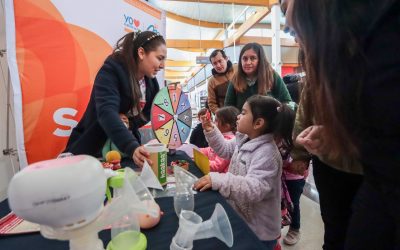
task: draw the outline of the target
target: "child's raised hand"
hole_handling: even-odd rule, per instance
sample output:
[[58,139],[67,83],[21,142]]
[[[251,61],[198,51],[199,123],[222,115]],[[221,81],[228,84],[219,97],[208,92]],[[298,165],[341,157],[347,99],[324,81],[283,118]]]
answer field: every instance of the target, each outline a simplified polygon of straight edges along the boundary
[[211,120],[211,115],[209,111],[207,111],[206,114],[202,115],[199,117],[202,124],[203,129],[207,132],[209,132],[213,130],[214,126],[212,121]]
[[204,191],[211,188],[212,186],[211,177],[207,174],[199,179],[194,185],[194,189],[198,191]]

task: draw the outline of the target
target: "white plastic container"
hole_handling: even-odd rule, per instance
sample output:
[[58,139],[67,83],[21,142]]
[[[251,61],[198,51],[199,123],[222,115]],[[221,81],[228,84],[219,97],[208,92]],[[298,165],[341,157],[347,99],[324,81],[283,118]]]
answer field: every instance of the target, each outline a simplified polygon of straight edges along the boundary
[[151,144],[145,144],[144,146],[145,150],[149,152],[150,154],[150,160],[153,162],[150,165],[154,173],[159,181],[161,185],[165,185],[167,182],[167,149],[165,145],[161,143],[153,143]]

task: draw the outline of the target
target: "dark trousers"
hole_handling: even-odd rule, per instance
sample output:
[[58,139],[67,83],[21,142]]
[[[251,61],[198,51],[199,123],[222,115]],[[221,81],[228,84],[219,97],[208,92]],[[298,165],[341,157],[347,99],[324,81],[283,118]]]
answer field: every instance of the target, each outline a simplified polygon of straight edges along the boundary
[[364,181],[354,200],[353,207],[353,214],[351,218],[346,240],[346,249],[353,250],[376,250],[374,249],[385,250],[400,249],[400,192],[399,183],[398,183],[391,187],[369,183],[368,181]]
[[304,179],[300,179],[298,180],[286,180],[285,182],[288,189],[289,194],[293,204],[293,210],[290,214],[292,218],[292,222],[291,223],[290,228],[296,230],[296,231],[300,229],[300,198],[305,184],[305,180]]
[[343,250],[350,218],[352,214],[351,206],[354,198],[363,180],[363,176],[354,174],[351,174],[337,170],[321,162],[317,157],[313,157],[313,171],[316,187],[319,193],[320,206],[322,219],[325,227],[323,250]]

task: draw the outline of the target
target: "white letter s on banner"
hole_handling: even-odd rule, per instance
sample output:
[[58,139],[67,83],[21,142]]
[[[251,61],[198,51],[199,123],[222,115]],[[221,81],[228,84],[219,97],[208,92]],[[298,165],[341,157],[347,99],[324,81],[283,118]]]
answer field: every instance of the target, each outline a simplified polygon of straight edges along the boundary
[[57,110],[56,110],[53,115],[53,119],[55,122],[57,124],[70,127],[71,128],[67,130],[58,128],[52,133],[55,135],[61,137],[66,137],[70,136],[71,133],[73,128],[78,124],[78,122],[72,119],[65,118],[64,115],[76,116],[77,110],[70,108],[61,108]]

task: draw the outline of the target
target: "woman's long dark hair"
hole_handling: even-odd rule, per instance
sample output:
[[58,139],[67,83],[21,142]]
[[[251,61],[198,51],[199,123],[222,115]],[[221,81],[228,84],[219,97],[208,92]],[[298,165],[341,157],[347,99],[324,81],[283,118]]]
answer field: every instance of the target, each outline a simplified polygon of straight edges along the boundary
[[285,146],[290,150],[292,148],[293,144],[292,136],[295,118],[295,112],[291,108],[286,105],[281,103],[274,98],[267,96],[259,95],[255,95],[246,100],[250,108],[253,118],[253,122],[259,118],[264,119],[267,125],[262,134],[273,133],[275,138],[281,140]]
[[257,55],[258,59],[257,72],[258,94],[264,95],[273,88],[274,78],[274,72],[272,67],[268,61],[263,49],[261,45],[257,43],[247,43],[242,49],[240,53],[239,59],[238,70],[234,76],[232,80],[233,85],[236,91],[243,92],[247,88],[246,75],[243,70],[242,60],[241,59],[244,53],[249,49],[253,49]]
[[131,89],[132,89],[133,107],[136,108],[140,115],[141,111],[140,105],[141,91],[138,82],[141,79],[137,79],[136,74],[138,68],[139,58],[138,54],[138,50],[141,46],[144,49],[145,53],[149,53],[151,51],[155,51],[161,44],[166,44],[164,38],[160,35],[151,31],[146,31],[142,32],[134,32],[128,33],[117,41],[115,48],[111,56],[117,60],[121,61],[125,66],[127,71],[129,74]]
[[[373,3],[375,1],[319,0],[295,0],[293,5],[292,20],[293,26],[301,48],[299,55],[300,62],[306,73],[306,83],[303,90],[302,99],[303,109],[309,125],[314,124],[323,125],[325,129],[324,139],[334,156],[341,154],[354,156],[358,155],[356,136],[361,114],[360,103],[361,89],[366,71],[367,62],[363,53],[363,39],[374,21],[370,13],[373,5],[385,5]],[[379,16],[380,8],[372,11]]]

